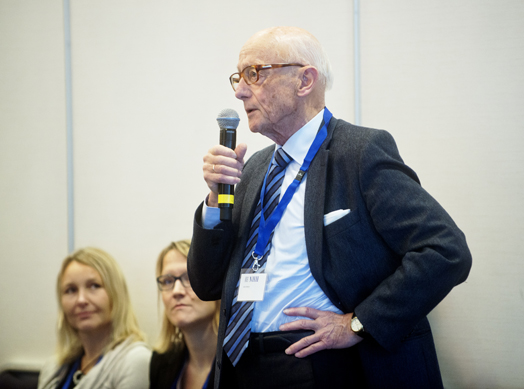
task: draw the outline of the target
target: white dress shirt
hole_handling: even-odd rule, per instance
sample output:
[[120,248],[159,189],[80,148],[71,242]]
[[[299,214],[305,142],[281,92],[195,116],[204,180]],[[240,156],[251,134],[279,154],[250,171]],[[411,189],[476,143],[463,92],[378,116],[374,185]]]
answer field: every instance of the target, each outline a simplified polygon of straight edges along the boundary
[[[279,331],[279,325],[302,318],[284,315],[283,310],[292,307],[310,307],[321,310],[343,314],[329,299],[321,289],[313,277],[309,265],[306,247],[304,225],[304,201],[308,175],[306,174],[287,207],[280,221],[275,228],[271,249],[265,268],[268,278],[266,286],[264,300],[255,302],[251,328],[251,332],[264,332]],[[321,110],[314,118],[298,131],[284,144],[283,148],[293,159],[286,168],[285,175],[281,190],[281,197],[295,178],[318,131],[322,122],[324,110]],[[204,202],[203,219],[203,228],[212,228],[220,222],[219,215],[219,208],[207,207]]]

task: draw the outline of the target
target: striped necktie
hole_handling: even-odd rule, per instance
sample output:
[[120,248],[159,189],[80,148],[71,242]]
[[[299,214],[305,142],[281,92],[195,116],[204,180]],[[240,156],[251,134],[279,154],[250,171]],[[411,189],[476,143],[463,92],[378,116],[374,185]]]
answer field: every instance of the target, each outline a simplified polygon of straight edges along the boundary
[[[247,347],[251,330],[250,326],[254,305],[253,301],[237,301],[240,279],[237,284],[233,301],[231,315],[228,325],[226,329],[226,334],[223,345],[225,351],[234,366],[238,363],[242,354]],[[274,155],[271,168],[267,176],[266,183],[266,188],[264,196],[264,217],[267,222],[279,202],[281,186],[284,178],[286,167],[292,159],[282,148],[278,148]],[[254,216],[244,254],[244,259],[242,265],[243,270],[252,267],[254,260],[252,254],[257,242],[261,211],[261,203],[259,199]],[[259,261],[260,268],[263,269],[269,254],[273,232],[271,234],[263,256]]]

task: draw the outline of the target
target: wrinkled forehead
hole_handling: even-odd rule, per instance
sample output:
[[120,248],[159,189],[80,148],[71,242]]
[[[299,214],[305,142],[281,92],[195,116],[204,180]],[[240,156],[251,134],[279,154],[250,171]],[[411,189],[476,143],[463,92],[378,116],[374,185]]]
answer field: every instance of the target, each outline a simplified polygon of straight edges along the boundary
[[253,39],[250,39],[242,48],[239,55],[239,60],[237,66],[238,72],[248,66],[260,64],[280,63],[281,61],[274,46],[269,43],[268,40],[263,38]]

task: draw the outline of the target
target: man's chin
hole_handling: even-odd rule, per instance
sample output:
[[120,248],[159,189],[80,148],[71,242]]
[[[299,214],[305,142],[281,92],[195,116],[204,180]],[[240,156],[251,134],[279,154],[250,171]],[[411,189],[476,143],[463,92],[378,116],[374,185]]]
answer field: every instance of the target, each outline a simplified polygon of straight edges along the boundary
[[251,132],[254,133],[260,133],[260,127],[258,123],[254,120],[249,119],[248,121],[248,125]]

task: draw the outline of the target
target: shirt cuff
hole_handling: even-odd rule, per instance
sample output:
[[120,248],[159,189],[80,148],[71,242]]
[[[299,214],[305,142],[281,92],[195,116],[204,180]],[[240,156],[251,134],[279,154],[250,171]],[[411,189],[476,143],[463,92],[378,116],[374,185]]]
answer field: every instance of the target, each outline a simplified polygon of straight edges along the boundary
[[216,207],[211,207],[207,206],[207,196],[203,205],[202,214],[202,218],[201,223],[204,229],[212,229],[220,223],[220,208]]

